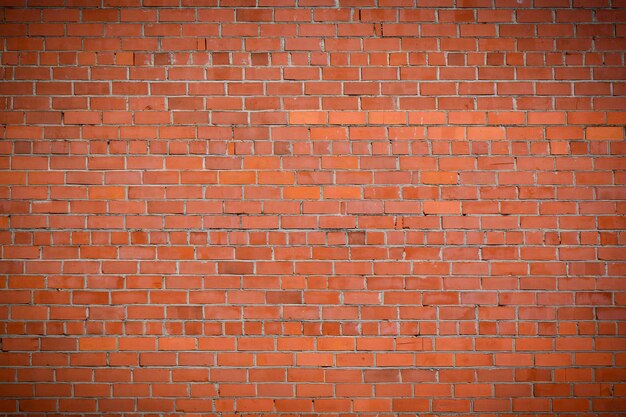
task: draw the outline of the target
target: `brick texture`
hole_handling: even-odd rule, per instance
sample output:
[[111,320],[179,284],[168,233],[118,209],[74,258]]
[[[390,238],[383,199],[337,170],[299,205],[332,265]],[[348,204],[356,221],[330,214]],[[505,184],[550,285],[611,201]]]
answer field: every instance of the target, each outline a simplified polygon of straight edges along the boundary
[[626,410],[626,266],[625,235],[626,1],[617,0],[2,0],[0,91],[0,334],[0,415],[274,415],[490,415],[615,416]]

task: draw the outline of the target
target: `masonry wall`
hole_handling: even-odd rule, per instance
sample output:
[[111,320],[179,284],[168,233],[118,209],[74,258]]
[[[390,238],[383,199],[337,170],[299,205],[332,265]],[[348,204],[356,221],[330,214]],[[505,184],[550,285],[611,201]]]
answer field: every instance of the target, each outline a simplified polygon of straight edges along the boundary
[[626,282],[624,161],[626,10],[619,0],[323,0],[95,0],[3,0],[1,12],[0,157],[1,232],[0,291],[0,413],[7,415],[307,415],[516,415],[611,416],[626,410]]

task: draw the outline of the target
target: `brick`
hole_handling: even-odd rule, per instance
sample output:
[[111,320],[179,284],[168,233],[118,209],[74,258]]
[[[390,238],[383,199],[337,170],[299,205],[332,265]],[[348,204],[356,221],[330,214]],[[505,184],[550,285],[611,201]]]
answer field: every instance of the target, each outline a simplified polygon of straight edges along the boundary
[[480,413],[484,414],[609,413],[624,409],[622,324],[624,295],[623,214],[624,93],[622,12],[604,1],[551,2],[423,2],[413,9],[407,1],[336,5],[332,0],[303,0],[297,6],[272,2],[147,0],[131,7],[96,9],[75,2],[58,9],[38,1],[6,8],[0,31],[6,38],[0,119],[1,279],[7,299],[0,311],[2,330],[0,410],[5,413],[104,413],[335,414]]

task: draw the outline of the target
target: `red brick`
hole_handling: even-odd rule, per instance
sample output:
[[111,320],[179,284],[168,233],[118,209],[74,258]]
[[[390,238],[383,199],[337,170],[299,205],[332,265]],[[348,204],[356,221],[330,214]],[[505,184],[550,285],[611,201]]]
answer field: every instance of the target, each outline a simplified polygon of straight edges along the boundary
[[551,2],[484,2],[423,1],[417,9],[405,1],[336,5],[332,0],[302,0],[299,5],[229,0],[207,2],[152,0],[130,7],[95,9],[77,3],[54,9],[39,0],[6,8],[0,31],[6,38],[0,122],[1,270],[6,299],[2,309],[1,412],[26,414],[164,412],[291,415],[305,413],[609,413],[624,408],[620,380],[626,358],[621,344],[624,294],[623,215],[624,92],[622,12],[601,1]]

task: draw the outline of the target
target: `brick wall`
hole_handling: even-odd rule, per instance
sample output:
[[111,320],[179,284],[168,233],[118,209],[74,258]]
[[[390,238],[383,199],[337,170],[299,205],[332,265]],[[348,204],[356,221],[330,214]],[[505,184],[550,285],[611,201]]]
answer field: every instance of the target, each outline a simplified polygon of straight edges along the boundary
[[626,12],[623,0],[461,0],[221,0],[191,0],[4,0],[0,11],[2,44],[0,97],[1,291],[0,413],[11,414],[171,415],[176,414],[379,415],[616,415],[626,409],[626,283],[624,159]]

